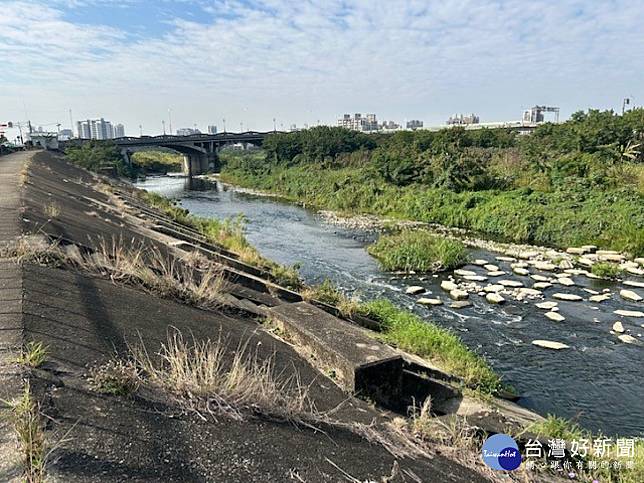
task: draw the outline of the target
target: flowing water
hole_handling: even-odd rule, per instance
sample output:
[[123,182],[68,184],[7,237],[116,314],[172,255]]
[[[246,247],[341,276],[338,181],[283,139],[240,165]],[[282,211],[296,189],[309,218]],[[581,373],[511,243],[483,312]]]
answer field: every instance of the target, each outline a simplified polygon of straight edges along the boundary
[[[544,415],[551,414],[574,419],[583,426],[610,435],[644,436],[644,346],[641,340],[644,329],[644,318],[619,317],[612,311],[619,309],[644,311],[644,302],[628,302],[619,298],[620,285],[579,276],[572,277],[577,285],[570,287],[556,286],[545,290],[546,297],[558,291],[584,296],[584,302],[559,302],[560,313],[567,319],[562,322],[551,321],[534,304],[540,300],[521,302],[510,300],[503,306],[490,305],[481,297],[471,293],[472,306],[453,310],[448,304],[427,309],[415,303],[417,297],[404,294],[408,285],[421,285],[436,296],[448,299],[438,285],[450,274],[442,274],[438,277],[400,277],[383,271],[365,249],[373,235],[326,224],[312,212],[298,206],[267,197],[250,195],[218,183],[174,177],[154,177],[136,185],[180,200],[181,205],[198,216],[223,218],[243,214],[247,219],[247,238],[265,256],[283,264],[301,264],[300,274],[307,283],[318,283],[328,278],[349,294],[355,294],[364,299],[384,297],[395,303],[456,332],[469,347],[484,355],[498,373],[521,394],[520,404]],[[521,280],[527,287],[533,284],[532,278],[513,275],[508,263],[494,260],[498,254],[481,250],[472,250],[472,259],[481,258],[499,266],[507,275],[500,278]],[[617,319],[641,342],[631,345],[622,343],[609,331]],[[613,294],[611,300],[597,304],[590,303],[584,287],[600,291],[607,288]],[[536,338],[564,342],[570,349],[557,351],[536,347],[530,343]],[[485,274],[482,267],[466,266],[471,270]],[[635,291],[644,297],[644,289],[625,287]]]

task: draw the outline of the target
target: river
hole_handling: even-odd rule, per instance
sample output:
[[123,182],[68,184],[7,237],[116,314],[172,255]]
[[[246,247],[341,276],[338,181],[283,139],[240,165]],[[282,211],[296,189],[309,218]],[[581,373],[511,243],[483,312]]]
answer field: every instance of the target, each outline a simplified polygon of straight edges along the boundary
[[[633,336],[640,338],[644,332],[644,318],[621,318],[612,312],[617,309],[643,310],[644,302],[626,302],[618,296],[621,285],[580,276],[574,278],[576,286],[546,289],[545,293],[566,292],[589,298],[583,287],[601,291],[608,288],[613,295],[611,300],[598,304],[559,301],[560,313],[567,319],[561,323],[546,319],[543,311],[535,307],[535,301],[509,301],[503,306],[491,305],[475,294],[469,296],[474,305],[461,309],[451,309],[448,304],[428,309],[415,303],[416,297],[404,294],[408,285],[421,285],[436,296],[447,299],[438,285],[450,274],[442,274],[438,277],[400,277],[383,271],[365,249],[373,235],[326,224],[312,211],[268,197],[248,194],[218,183],[175,177],[150,177],[136,186],[180,200],[182,206],[199,216],[222,218],[243,214],[247,218],[246,237],[265,256],[283,264],[301,264],[300,274],[306,283],[319,283],[328,277],[345,292],[365,299],[384,297],[440,325],[454,330],[470,348],[485,356],[493,368],[522,395],[518,403],[543,415],[552,414],[573,419],[586,428],[609,435],[644,436],[644,348],[641,343],[630,345],[621,342],[609,332],[614,322],[620,319]],[[486,259],[508,273],[506,279],[517,279],[531,287],[531,278],[513,275],[508,263],[496,261],[498,254],[473,249],[472,258]],[[555,340],[570,345],[569,349],[557,351],[536,347],[530,343],[535,339]],[[468,266],[466,268],[486,274],[480,267]],[[644,290],[627,287],[643,295]]]

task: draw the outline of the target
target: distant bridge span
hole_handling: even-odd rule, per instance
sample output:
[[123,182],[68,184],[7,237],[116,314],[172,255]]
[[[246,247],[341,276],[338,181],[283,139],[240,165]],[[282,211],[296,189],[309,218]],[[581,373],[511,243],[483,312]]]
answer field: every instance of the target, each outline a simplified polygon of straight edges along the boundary
[[[130,157],[133,152],[152,147],[161,147],[173,150],[183,154],[184,158],[183,169],[185,174],[190,176],[204,173],[209,170],[219,171],[220,166],[217,152],[223,147],[240,143],[261,146],[268,135],[281,131],[260,132],[252,131],[238,133],[228,132],[213,134],[200,134],[184,136],[167,135],[117,138],[110,141],[117,145],[127,163],[131,163]],[[79,144],[90,140],[71,140],[68,144]]]

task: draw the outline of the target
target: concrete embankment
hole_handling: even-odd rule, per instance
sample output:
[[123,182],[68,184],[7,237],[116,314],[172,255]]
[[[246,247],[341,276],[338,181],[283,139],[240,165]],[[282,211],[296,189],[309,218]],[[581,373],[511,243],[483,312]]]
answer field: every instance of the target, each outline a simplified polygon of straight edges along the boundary
[[[413,449],[385,431],[392,414],[351,395],[357,390],[384,404],[395,405],[395,399],[422,366],[426,369],[425,379],[437,378],[441,374],[376,341],[358,328],[306,302],[297,294],[272,283],[261,273],[191,230],[142,205],[132,188],[108,182],[47,153],[20,153],[0,158],[1,243],[7,258],[0,261],[0,398],[13,401],[23,392],[26,380],[40,410],[47,448],[52,450],[44,472],[55,481],[341,481],[349,475],[360,481],[380,480],[395,472],[398,476],[390,481],[486,481],[483,470],[472,469],[427,448]],[[195,410],[146,385],[126,396],[105,395],[88,384],[88,372],[117,358],[127,359],[133,346],[140,345],[155,362],[168,334],[179,331],[196,344],[224,340],[229,361],[241,347],[249,348],[256,359],[272,362],[272,371],[280,377],[297,378],[307,391],[313,412],[294,420],[274,417],[261,406],[246,408],[242,418]],[[226,288],[217,307],[197,307],[173,297],[162,297],[115,275],[100,264],[107,245],[113,249],[117,244],[123,251],[132,248],[151,265],[155,256],[169,261],[174,270],[184,270],[191,251],[222,267]],[[12,423],[4,422],[0,429],[0,480],[20,479],[24,468],[23,458]],[[32,368],[16,362],[17,355],[30,343],[42,343],[46,350],[44,360]],[[57,257],[49,257],[44,249],[35,257],[29,243],[55,245]],[[467,400],[456,393],[444,400],[465,408]],[[270,318],[283,326],[279,333],[261,324]],[[31,256],[20,262],[19,257],[30,250]],[[516,408],[518,420],[527,417]]]

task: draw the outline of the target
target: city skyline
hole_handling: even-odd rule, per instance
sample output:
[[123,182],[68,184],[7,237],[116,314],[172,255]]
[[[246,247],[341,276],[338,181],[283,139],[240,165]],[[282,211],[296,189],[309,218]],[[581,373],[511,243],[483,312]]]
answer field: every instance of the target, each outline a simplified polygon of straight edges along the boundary
[[414,119],[423,120],[426,126],[442,124],[455,112],[476,112],[483,122],[520,120],[522,112],[536,104],[560,106],[562,120],[578,109],[596,108],[620,110],[623,97],[630,97],[637,106],[643,103],[644,40],[637,21],[644,15],[644,6],[635,2],[522,2],[518,1],[392,2],[375,7],[365,2],[312,2],[298,6],[279,0],[257,2],[188,0],[180,3],[135,1],[107,2],[100,0],[8,1],[1,2],[0,49],[6,61],[0,74],[2,121],[30,121],[38,125],[70,127],[69,108],[74,122],[99,116],[121,119],[129,134],[160,134],[163,120],[177,127],[197,125],[204,132],[209,124],[229,130],[272,130],[275,121],[277,129],[321,123],[334,126],[344,112],[377,112],[380,118],[402,123]]

